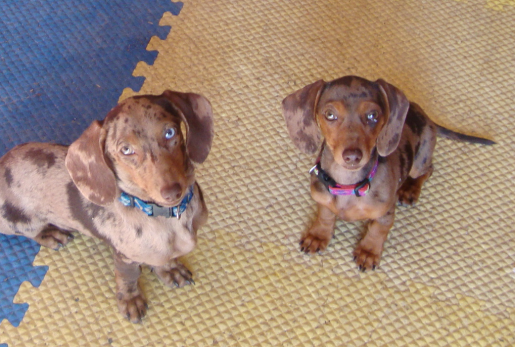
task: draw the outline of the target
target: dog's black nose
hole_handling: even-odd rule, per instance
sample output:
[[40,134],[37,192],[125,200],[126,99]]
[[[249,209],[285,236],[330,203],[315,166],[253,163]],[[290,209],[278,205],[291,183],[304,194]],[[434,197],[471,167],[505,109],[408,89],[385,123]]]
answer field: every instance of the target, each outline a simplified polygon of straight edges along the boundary
[[362,151],[358,149],[347,149],[343,152],[342,156],[345,163],[349,165],[355,165],[359,164],[363,156]]
[[176,200],[180,198],[182,194],[182,188],[180,184],[179,183],[175,183],[170,186],[163,187],[161,190],[161,196],[167,201],[172,201]]

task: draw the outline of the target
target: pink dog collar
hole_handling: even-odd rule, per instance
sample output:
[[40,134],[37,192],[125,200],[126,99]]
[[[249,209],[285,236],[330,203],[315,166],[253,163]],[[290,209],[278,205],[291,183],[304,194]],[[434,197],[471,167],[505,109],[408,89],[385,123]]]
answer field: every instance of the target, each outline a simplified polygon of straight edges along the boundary
[[359,197],[366,195],[369,191],[371,182],[377,171],[378,163],[380,158],[377,158],[373,167],[367,178],[361,181],[356,184],[350,185],[343,185],[339,184],[328,174],[321,168],[320,159],[318,157],[316,165],[311,168],[309,172],[315,174],[321,183],[323,183],[332,195],[338,195],[342,196],[347,195],[355,195]]

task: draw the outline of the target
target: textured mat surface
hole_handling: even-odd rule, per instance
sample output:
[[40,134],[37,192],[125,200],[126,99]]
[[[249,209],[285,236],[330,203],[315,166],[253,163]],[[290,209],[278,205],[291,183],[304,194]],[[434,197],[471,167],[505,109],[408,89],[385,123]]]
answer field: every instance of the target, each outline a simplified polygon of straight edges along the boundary
[[138,0],[101,2],[93,0],[51,1],[20,0],[16,1],[3,1],[0,5],[2,30],[0,34],[1,60],[0,65],[0,113],[3,117],[0,126],[0,151],[2,155],[14,145],[30,141],[50,141],[68,144],[80,135],[81,131],[94,119],[102,118],[115,104],[123,88],[129,86],[138,91],[144,78],[135,78],[130,74],[138,61],[153,62],[157,54],[144,49],[153,35],[165,38],[171,28],[158,26],[158,22],[164,12],[170,11],[177,16],[183,3],[173,3],[169,0],[142,1]]
[[[14,301],[31,304],[24,319],[16,329],[4,321],[0,327],[8,345],[182,346],[515,346],[515,218],[514,213],[515,131],[512,126],[515,67],[515,33],[509,24],[515,21],[514,1],[417,1],[413,2],[365,1],[307,1],[285,2],[235,0],[226,2],[186,1],[179,17],[165,14],[159,24],[174,26],[166,40],[152,39],[148,47],[159,52],[154,64],[138,63],[133,75],[146,77],[139,93],[159,93],[166,88],[202,93],[212,102],[215,113],[216,138],[208,161],[197,168],[211,214],[208,225],[200,231],[198,248],[182,260],[194,272],[195,286],[174,290],[166,288],[146,269],[141,281],[150,305],[148,316],[141,325],[132,325],[119,315],[114,301],[114,282],[110,249],[96,240],[80,237],[60,252],[41,250],[34,264],[50,266],[39,289],[23,283]],[[352,262],[352,253],[364,224],[338,222],[336,234],[327,252],[320,256],[304,256],[298,252],[298,238],[314,217],[315,207],[309,196],[307,171],[314,159],[299,153],[288,138],[279,105],[285,95],[321,77],[328,80],[347,74],[357,74],[370,79],[383,78],[402,89],[410,99],[420,104],[435,121],[452,129],[496,139],[498,146],[484,147],[439,140],[435,156],[435,172],[425,186],[418,206],[399,210],[378,271],[360,274]],[[121,98],[135,94],[128,87]]]

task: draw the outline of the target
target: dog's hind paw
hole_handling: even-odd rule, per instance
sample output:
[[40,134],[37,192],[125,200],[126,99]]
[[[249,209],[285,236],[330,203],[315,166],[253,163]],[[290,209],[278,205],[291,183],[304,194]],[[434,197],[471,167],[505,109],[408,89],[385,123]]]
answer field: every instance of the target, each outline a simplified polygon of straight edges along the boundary
[[184,265],[177,261],[174,261],[173,264],[168,265],[160,267],[154,267],[153,269],[156,274],[163,283],[169,287],[183,287],[186,285],[195,284],[194,280],[193,280],[191,271],[188,270]]
[[37,242],[41,245],[55,250],[59,250],[63,246],[64,246],[74,239],[73,235],[70,231],[64,230],[52,225],[49,225],[38,234],[34,239]]
[[415,179],[408,177],[401,187],[399,189],[397,193],[398,195],[398,201],[399,205],[404,206],[410,206],[415,205],[418,201],[421,191],[421,187]]

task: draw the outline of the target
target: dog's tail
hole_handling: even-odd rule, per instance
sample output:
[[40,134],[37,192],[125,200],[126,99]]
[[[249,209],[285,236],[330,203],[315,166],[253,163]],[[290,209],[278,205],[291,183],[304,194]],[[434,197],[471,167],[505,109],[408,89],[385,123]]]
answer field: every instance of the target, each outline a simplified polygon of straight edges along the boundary
[[437,126],[437,134],[442,137],[448,139],[471,143],[475,144],[490,145],[497,144],[494,141],[487,139],[479,137],[471,136],[459,133],[443,127],[439,125],[435,125]]

